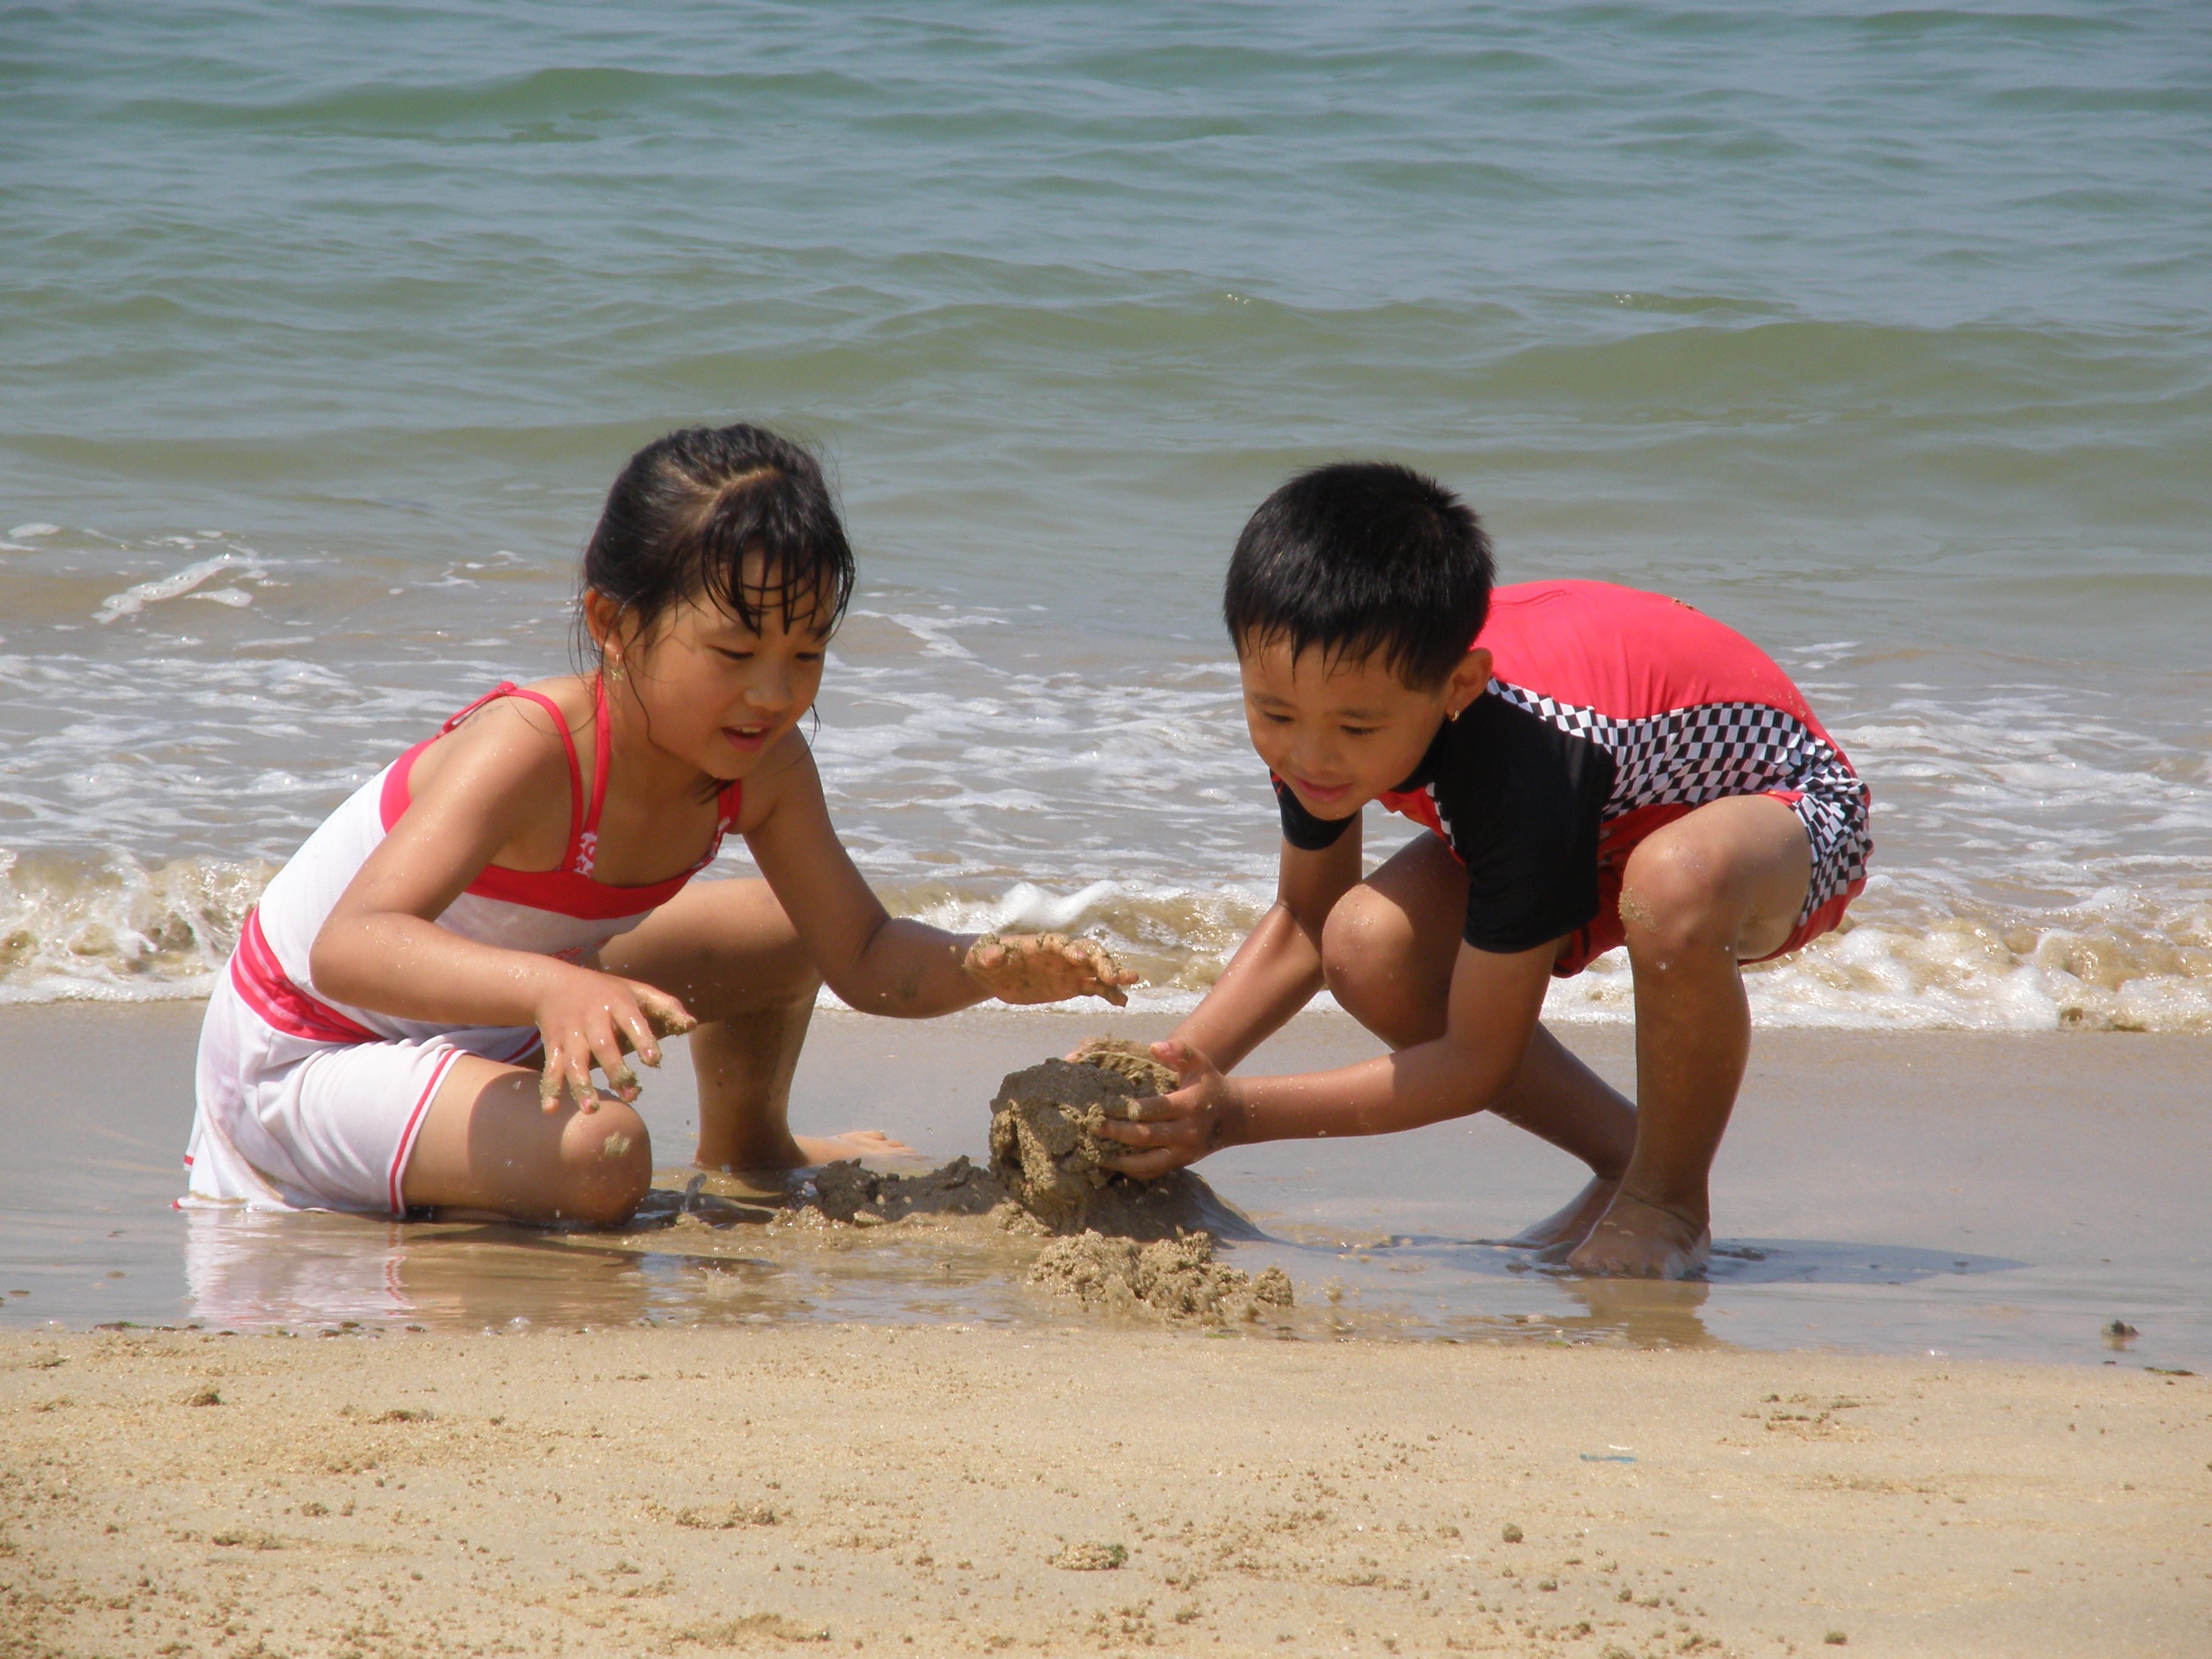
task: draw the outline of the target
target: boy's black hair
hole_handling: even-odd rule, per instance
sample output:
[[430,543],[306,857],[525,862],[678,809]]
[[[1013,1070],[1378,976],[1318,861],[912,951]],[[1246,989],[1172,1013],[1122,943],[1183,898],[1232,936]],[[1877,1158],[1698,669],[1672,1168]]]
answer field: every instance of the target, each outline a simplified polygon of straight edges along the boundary
[[[763,428],[737,424],[673,431],[634,454],[611,488],[583,558],[582,585],[611,599],[641,626],[648,629],[670,608],[693,596],[704,597],[757,631],[766,605],[774,599],[787,629],[802,611],[825,634],[834,629],[848,602],[855,578],[854,558],[820,465],[804,447]],[[743,556],[756,547],[764,556],[763,585],[749,588],[743,579]]]
[[1242,532],[1229,565],[1223,618],[1239,652],[1279,639],[1297,655],[1317,646],[1328,663],[1364,659],[1377,653],[1407,685],[1424,689],[1440,684],[1464,656],[1486,621],[1495,570],[1489,540],[1474,512],[1437,481],[1398,464],[1343,461],[1315,468],[1290,479],[1261,503]]

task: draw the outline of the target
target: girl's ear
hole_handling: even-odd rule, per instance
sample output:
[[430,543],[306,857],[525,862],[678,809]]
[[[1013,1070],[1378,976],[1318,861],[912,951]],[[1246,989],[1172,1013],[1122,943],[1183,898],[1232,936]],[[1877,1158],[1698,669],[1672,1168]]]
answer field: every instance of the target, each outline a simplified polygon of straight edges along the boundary
[[1479,647],[1469,649],[1448,678],[1445,685],[1445,705],[1450,718],[1455,718],[1485,692],[1493,673],[1494,659],[1490,650]]
[[586,588],[583,597],[583,607],[586,626],[593,641],[604,656],[611,644],[618,648],[623,642],[620,626],[623,608],[608,595],[595,588]]

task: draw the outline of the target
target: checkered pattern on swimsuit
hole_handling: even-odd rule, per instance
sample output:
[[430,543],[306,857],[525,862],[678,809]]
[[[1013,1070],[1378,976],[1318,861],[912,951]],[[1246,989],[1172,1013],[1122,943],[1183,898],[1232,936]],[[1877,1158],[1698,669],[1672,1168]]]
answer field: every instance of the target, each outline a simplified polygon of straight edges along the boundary
[[1792,806],[1807,829],[1814,858],[1803,916],[1863,878],[1871,848],[1866,787],[1833,749],[1793,714],[1769,705],[1741,702],[1695,705],[1641,719],[1618,719],[1495,679],[1489,688],[1508,702],[1607,750],[1615,761],[1616,781],[1602,816],[1607,822],[1643,806],[1662,804],[1700,805],[1717,799],[1784,790],[1799,793]]

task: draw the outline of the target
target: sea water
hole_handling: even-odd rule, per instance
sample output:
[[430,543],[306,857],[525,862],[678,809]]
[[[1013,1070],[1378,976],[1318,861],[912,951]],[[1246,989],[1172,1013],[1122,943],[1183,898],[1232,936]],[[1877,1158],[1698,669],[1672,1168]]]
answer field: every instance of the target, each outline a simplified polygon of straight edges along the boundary
[[[1505,579],[1598,577],[1668,591],[1753,635],[1794,674],[1873,787],[1876,872],[1848,930],[1753,979],[1768,1023],[2212,1030],[2212,12],[2191,3],[1398,5],[581,5],[85,4],[0,11],[0,999],[201,996],[266,876],[358,781],[490,684],[568,665],[574,561],[606,483],[635,446],[678,424],[750,418],[809,439],[835,468],[862,576],[827,676],[814,740],[840,831],[892,907],[947,923],[1098,930],[1147,972],[1153,1006],[1191,1002],[1270,896],[1277,831],[1216,612],[1222,563],[1244,514],[1293,468],[1342,455],[1402,459],[1462,489],[1493,530]],[[1615,959],[1554,993],[1556,1018],[1621,1018],[1628,976]],[[1370,851],[1404,833],[1370,813]]]

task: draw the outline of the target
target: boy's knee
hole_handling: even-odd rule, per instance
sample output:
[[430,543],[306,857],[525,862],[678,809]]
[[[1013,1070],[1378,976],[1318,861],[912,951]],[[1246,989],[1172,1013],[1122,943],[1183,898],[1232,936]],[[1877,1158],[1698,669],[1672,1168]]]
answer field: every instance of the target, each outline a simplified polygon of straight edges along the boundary
[[1352,888],[1334,908],[1322,929],[1321,951],[1324,983],[1341,1006],[1364,1024],[1395,1041],[1414,1040],[1404,1035],[1418,1021],[1423,988],[1414,958],[1413,929],[1402,908],[1364,884]]
[[1664,951],[1707,945],[1732,948],[1745,920],[1742,898],[1726,868],[1692,845],[1646,843],[1629,862],[1620,897],[1619,912],[1632,953],[1641,948]]
[[644,1123],[632,1108],[608,1101],[597,1112],[574,1114],[562,1133],[557,1212],[562,1218],[611,1224],[629,1218],[650,1188],[652,1158],[649,1134]]

